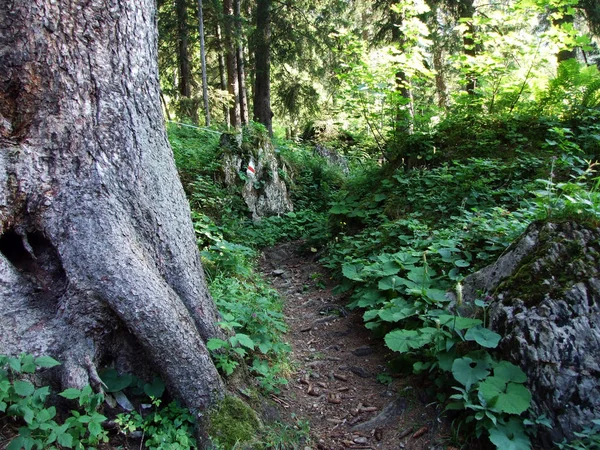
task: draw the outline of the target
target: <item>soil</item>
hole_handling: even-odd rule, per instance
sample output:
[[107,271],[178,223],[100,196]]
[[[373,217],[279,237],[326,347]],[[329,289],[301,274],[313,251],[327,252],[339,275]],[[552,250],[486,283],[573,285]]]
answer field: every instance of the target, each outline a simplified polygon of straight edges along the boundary
[[266,277],[286,300],[285,312],[289,327],[286,339],[291,346],[294,372],[288,383],[274,399],[282,408],[282,415],[290,421],[297,418],[310,421],[311,441],[305,449],[333,450],[347,449],[448,449],[449,426],[441,417],[441,412],[435,402],[425,394],[424,381],[411,375],[395,376],[390,373],[387,364],[394,356],[385,346],[381,339],[376,339],[364,326],[361,311],[351,311],[346,308],[347,300],[331,293],[336,281],[330,279],[325,269],[316,262],[314,256],[300,252],[300,242],[283,244],[265,251],[262,256],[261,269]]

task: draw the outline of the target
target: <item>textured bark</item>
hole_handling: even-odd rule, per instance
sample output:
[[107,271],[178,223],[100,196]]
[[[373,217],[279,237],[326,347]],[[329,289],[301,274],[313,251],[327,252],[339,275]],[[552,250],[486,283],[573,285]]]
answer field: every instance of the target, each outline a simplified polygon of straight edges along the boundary
[[[395,89],[399,96],[405,99],[404,104],[396,103],[396,107],[395,128],[397,132],[412,132],[414,120],[413,104],[411,91],[409,87],[410,83],[403,70],[398,70],[395,75]],[[394,25],[392,28],[392,42],[397,43],[401,51],[405,44],[405,37],[399,27],[402,23],[402,18],[396,12],[391,12],[391,21]]]
[[202,81],[203,101],[205,117],[205,125],[210,127],[210,113],[208,91],[208,89],[206,59],[205,38],[204,31],[203,4],[202,0],[198,0],[198,24],[200,43],[201,71],[202,71]]
[[[466,22],[468,32],[463,35],[463,42],[464,54],[469,57],[475,57],[477,53],[476,54],[474,35],[475,37],[475,28],[472,20]],[[472,0],[465,0],[459,3],[459,19],[472,19],[475,12],[474,1]],[[466,78],[465,90],[470,96],[474,96],[477,82],[477,76],[473,73],[467,73]]]
[[65,386],[84,386],[99,363],[121,362],[121,366],[134,365],[135,359],[127,349],[143,349],[143,359],[163,377],[172,393],[191,407],[205,407],[220,397],[224,388],[203,341],[218,334],[216,309],[207,291],[187,205],[164,129],[160,106],[156,48],[155,9],[153,0],[91,0],[84,4],[67,0],[14,0],[0,3],[0,219],[0,353],[49,354],[62,361],[62,381]]
[[249,121],[248,110],[248,103],[247,99],[245,65],[242,22],[241,9],[241,0],[234,0],[234,10],[236,22],[235,26],[236,42],[236,55],[237,71],[239,91],[240,117],[242,125],[247,125]]
[[[218,60],[220,80],[220,87],[222,91],[227,91],[227,78],[225,62],[224,49],[222,34],[220,25],[216,25],[216,39],[218,50]],[[224,121],[228,129],[230,125],[229,108],[226,106],[223,107]]]
[[234,103],[229,107],[229,118],[231,127],[238,129],[241,125],[238,72],[237,56],[234,32],[234,13],[232,0],[223,0],[225,26],[224,28],[225,32],[224,36],[226,53],[225,57],[227,70],[227,81],[228,91]]
[[270,68],[271,34],[271,0],[257,0],[256,25],[255,52],[255,82],[253,110],[254,120],[264,125],[267,129],[271,137],[272,135],[272,119],[273,115],[270,102]]
[[187,24],[187,8],[185,0],[176,0],[177,33],[178,43],[178,64],[179,68],[178,79],[178,86],[179,94],[183,97],[191,97],[191,85],[192,77],[190,60],[188,51],[189,41],[189,32]]

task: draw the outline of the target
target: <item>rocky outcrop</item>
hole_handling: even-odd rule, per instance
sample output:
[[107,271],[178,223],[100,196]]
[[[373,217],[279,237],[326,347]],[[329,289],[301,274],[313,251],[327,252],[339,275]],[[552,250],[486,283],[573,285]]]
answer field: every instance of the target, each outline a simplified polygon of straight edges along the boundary
[[225,133],[221,136],[222,162],[224,181],[229,186],[238,186],[242,183],[241,194],[251,213],[253,220],[258,220],[263,217],[283,214],[293,210],[293,206],[288,194],[286,185],[280,174],[285,174],[286,170],[275,151],[272,143],[266,134],[259,131],[246,129],[242,134]]
[[591,420],[600,418],[600,230],[570,222],[558,223],[534,223],[520,239],[495,263],[464,279],[463,296],[466,305],[478,298],[488,295],[490,320],[493,328],[504,337],[498,347],[503,357],[519,365],[527,374],[529,387],[533,395],[532,408],[535,415],[545,414],[552,422],[554,428],[540,430],[539,440],[543,448],[552,448],[552,442],[574,439],[574,433],[591,424]]

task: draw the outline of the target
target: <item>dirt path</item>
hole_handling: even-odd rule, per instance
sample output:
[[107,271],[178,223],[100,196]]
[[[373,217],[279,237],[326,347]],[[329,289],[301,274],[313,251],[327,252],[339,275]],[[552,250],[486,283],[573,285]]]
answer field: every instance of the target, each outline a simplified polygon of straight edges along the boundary
[[345,300],[331,294],[331,287],[336,284],[328,279],[325,270],[308,257],[297,252],[298,243],[286,243],[265,251],[261,263],[262,271],[286,300],[285,311],[290,329],[287,338],[292,347],[295,372],[289,383],[275,400],[283,406],[283,415],[290,418],[292,414],[310,422],[312,443],[306,448],[323,450],[356,449],[444,449],[448,436],[447,428],[439,419],[435,404],[429,405],[422,388],[415,388],[421,381],[414,378],[392,378],[386,369],[390,354],[381,341],[372,338],[371,332],[364,327],[360,313],[345,310]]

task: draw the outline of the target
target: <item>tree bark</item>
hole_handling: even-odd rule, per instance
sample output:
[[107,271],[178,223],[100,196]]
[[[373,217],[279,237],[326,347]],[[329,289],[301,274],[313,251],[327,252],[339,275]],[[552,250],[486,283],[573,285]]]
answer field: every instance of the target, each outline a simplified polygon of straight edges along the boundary
[[255,57],[255,82],[253,112],[254,120],[264,125],[267,129],[271,137],[273,135],[272,126],[272,119],[273,115],[270,102],[270,68],[271,34],[271,0],[257,0],[256,22]]
[[228,91],[233,100],[233,104],[229,108],[230,125],[235,129],[241,128],[240,104],[239,97],[238,68],[237,63],[234,24],[234,12],[232,0],[223,0],[225,28],[224,39],[225,40],[227,76]]
[[[0,3],[0,218],[0,353],[49,354],[62,362],[62,385],[80,387],[88,383],[99,364],[134,365],[140,358],[160,374],[170,390],[190,408],[205,408],[222,396],[224,387],[204,345],[208,337],[219,336],[217,311],[207,291],[189,212],[165,133],[159,95],[154,0],[90,0],[84,4],[67,0],[14,0]],[[143,359],[133,354],[126,349],[143,349]]]
[[208,90],[206,58],[205,37],[204,32],[203,5],[202,0],[198,0],[198,15],[200,46],[201,65],[202,79],[203,101],[205,113],[205,125],[210,127],[210,114]]
[[[220,87],[222,91],[227,91],[227,78],[225,60],[224,51],[224,47],[220,25],[217,24],[216,29],[216,38],[218,49],[218,60],[220,80]],[[228,129],[232,125],[230,124],[229,109],[227,106],[224,106],[223,111],[224,117],[224,121]]]
[[[463,36],[463,51],[466,56],[471,57],[475,57],[477,53],[476,51],[474,38],[476,29],[472,20],[466,22],[467,26],[467,32]],[[464,0],[459,3],[459,19],[472,19],[475,12],[474,0]],[[469,95],[474,97],[477,83],[477,75],[470,71],[466,76],[465,90]]]
[[[404,101],[404,105],[396,101],[396,113],[394,129],[398,132],[405,132],[412,133],[413,128],[414,118],[412,95],[410,88],[410,83],[403,70],[398,70],[395,75],[395,90]],[[399,28],[402,23],[402,17],[392,11],[391,16],[391,20],[393,24],[392,31],[392,41],[398,45],[402,52],[405,44],[405,37]]]
[[236,43],[236,57],[239,92],[240,116],[242,125],[247,125],[249,121],[248,110],[248,105],[246,87],[246,80],[244,54],[242,21],[241,10],[241,0],[234,0],[235,27]]

